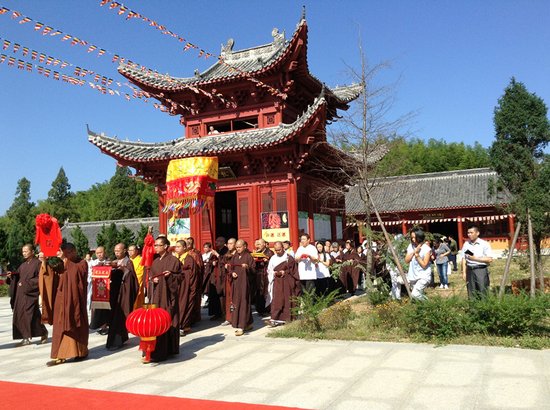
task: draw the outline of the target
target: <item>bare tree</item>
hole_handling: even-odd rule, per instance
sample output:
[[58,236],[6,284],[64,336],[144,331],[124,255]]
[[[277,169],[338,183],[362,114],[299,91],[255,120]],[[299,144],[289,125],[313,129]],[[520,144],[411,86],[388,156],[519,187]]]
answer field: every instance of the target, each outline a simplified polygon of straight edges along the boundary
[[[359,51],[361,66],[359,71],[348,65],[349,73],[353,80],[361,89],[360,95],[347,114],[340,118],[333,128],[327,134],[327,141],[318,143],[333,146],[330,157],[325,156],[316,160],[316,166],[320,172],[328,173],[336,177],[331,180],[345,181],[345,184],[332,184],[321,188],[312,193],[316,200],[321,200],[326,209],[342,211],[345,205],[338,201],[351,187],[356,191],[364,210],[359,217],[354,217],[355,221],[370,244],[373,239],[373,232],[371,228],[371,214],[376,213],[387,243],[395,258],[397,259],[389,238],[372,198],[371,192],[376,188],[376,182],[382,175],[377,165],[389,150],[392,143],[396,138],[406,136],[408,132],[407,127],[414,116],[413,111],[392,118],[397,83],[382,85],[377,84],[380,73],[390,68],[391,64],[387,61],[372,66],[368,63],[361,43],[359,43]],[[368,253],[368,266],[371,266],[372,254],[369,246]],[[396,264],[404,276],[398,260]],[[409,292],[408,282],[404,278]]]

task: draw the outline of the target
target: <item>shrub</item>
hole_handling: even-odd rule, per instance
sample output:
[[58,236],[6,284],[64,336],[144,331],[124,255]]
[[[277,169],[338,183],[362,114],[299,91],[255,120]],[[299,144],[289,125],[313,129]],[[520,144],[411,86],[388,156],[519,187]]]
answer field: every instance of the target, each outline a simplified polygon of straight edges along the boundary
[[9,287],[10,286],[6,284],[2,284],[1,286],[0,284],[0,297],[3,297],[8,296]]
[[331,305],[339,292],[337,289],[329,293],[317,296],[314,289],[310,291],[306,291],[299,297],[297,299],[296,307],[292,309],[293,311],[293,315],[300,317],[305,330],[317,331],[321,331],[321,325],[319,319],[321,312]]
[[353,318],[354,314],[350,304],[349,303],[341,302],[321,312],[319,316],[319,322],[321,329],[326,330],[334,330],[339,329],[344,327],[348,324],[349,320]]
[[400,301],[389,301],[382,304],[377,305],[373,311],[372,316],[374,324],[378,327],[385,329],[392,329],[401,326],[402,323],[403,307]]
[[428,338],[433,338],[445,340],[469,333],[473,330],[472,320],[468,312],[468,302],[455,296],[448,298],[435,297],[425,301],[410,303],[404,307],[402,319],[405,327],[409,332],[416,333]]
[[547,318],[550,312],[550,295],[541,295],[531,298],[524,293],[517,296],[513,295],[505,295],[500,301],[495,296],[491,295],[484,299],[470,301],[470,311],[473,319],[482,331],[492,335],[505,336],[518,336],[526,334],[538,334],[544,331],[543,321]]

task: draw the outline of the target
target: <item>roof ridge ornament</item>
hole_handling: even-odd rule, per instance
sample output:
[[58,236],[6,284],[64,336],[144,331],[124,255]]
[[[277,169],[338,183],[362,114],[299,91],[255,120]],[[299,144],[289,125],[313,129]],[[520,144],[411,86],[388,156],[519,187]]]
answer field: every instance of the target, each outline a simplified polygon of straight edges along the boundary
[[228,42],[224,45],[223,43],[221,46],[221,56],[224,57],[233,53],[233,49],[234,45],[235,42],[233,38],[230,38],[226,41]]
[[281,33],[280,34],[278,28],[274,28],[271,33],[273,38],[273,45],[277,48],[278,48],[282,47],[285,43],[285,30]]
[[306,7],[304,4],[302,7],[302,12],[300,21],[302,21],[306,19]]

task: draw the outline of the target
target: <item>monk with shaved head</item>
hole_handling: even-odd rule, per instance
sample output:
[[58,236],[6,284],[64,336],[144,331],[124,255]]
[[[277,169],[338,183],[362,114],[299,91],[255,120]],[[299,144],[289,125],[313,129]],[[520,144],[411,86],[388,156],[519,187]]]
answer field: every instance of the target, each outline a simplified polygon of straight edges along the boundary
[[255,262],[253,258],[245,248],[245,242],[240,239],[236,241],[235,247],[236,251],[230,261],[226,266],[228,270],[230,279],[232,285],[230,310],[231,314],[231,323],[235,330],[235,335],[240,336],[244,334],[244,331],[252,329],[251,295],[249,291],[249,279],[255,275],[254,266]]
[[[111,263],[111,289],[117,296],[111,302],[111,314],[110,323],[106,345],[107,349],[114,350],[121,348],[128,339],[128,332],[126,328],[126,318],[132,312],[138,293],[138,282],[133,263],[130,259],[127,253],[125,244],[119,243],[114,248],[115,259]],[[112,289],[115,285],[117,289]]]

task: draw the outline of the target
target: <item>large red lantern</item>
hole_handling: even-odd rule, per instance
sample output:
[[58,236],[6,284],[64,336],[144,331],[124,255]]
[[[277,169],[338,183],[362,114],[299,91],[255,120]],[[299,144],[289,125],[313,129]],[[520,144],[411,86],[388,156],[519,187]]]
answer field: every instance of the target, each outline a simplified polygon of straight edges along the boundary
[[126,326],[129,332],[141,338],[139,349],[145,353],[144,363],[150,362],[150,354],[155,350],[157,337],[167,332],[171,324],[171,319],[170,315],[165,309],[159,308],[154,304],[144,304],[143,307],[136,309],[128,315],[126,322]]

